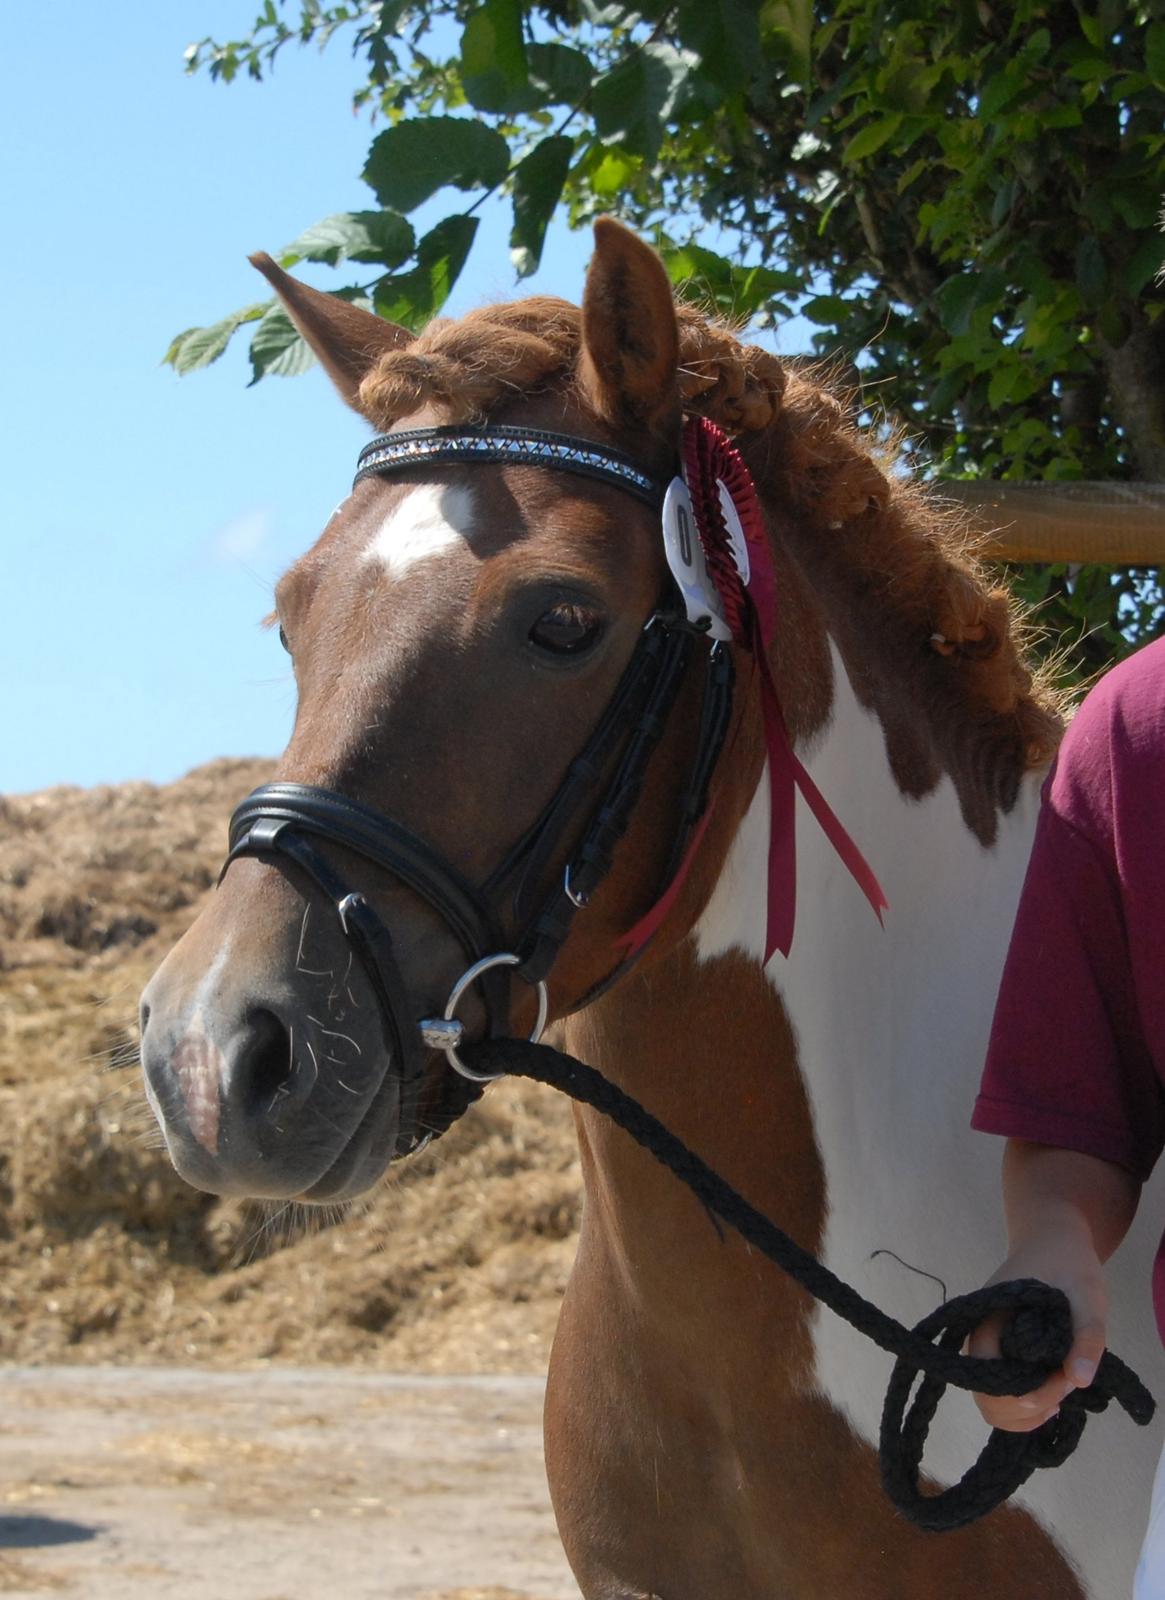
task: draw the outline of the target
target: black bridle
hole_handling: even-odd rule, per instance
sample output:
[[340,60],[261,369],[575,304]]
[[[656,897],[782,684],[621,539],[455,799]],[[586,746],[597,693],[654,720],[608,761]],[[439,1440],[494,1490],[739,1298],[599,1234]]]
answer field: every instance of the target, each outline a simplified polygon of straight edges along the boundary
[[[450,1125],[494,1075],[468,1068],[457,1053],[464,1031],[454,1013],[466,989],[478,983],[485,1007],[487,1039],[510,1037],[509,992],[511,971],[536,988],[540,1007],[531,1039],[539,1038],[547,1015],[546,979],[575,919],[605,878],[643,787],[647,768],[698,643],[708,646],[705,685],[695,755],[678,807],[676,828],[660,890],[665,892],[680,870],[707,804],[710,781],[730,723],[734,669],[729,649],[688,619],[670,580],[639,639],[602,716],[547,805],[479,887],[468,882],[442,855],[401,823],[335,791],[289,782],[261,785],[240,804],[231,818],[229,851],[221,875],[241,856],[285,861],[303,873],[334,905],[342,932],[365,971],[379,1005],[391,1059],[399,1064],[402,1118],[394,1155],[405,1155]],[[488,428],[448,427],[378,436],[361,452],[355,481],[450,464],[507,463],[569,471],[624,490],[658,510],[665,487],[623,453],[567,435],[497,426]],[[365,895],[351,886],[315,842],[333,844],[394,876],[425,900],[454,936],[468,962],[440,1018],[414,1019],[389,931]],[[427,1048],[443,1049],[461,1087],[427,1115],[425,1137],[416,1132],[416,1113]],[[576,1005],[586,1004],[618,979],[638,957],[639,949],[617,958],[612,971]],[[561,878],[547,890],[548,869],[573,831],[577,839]],[[508,939],[495,907],[506,893],[517,934]]]

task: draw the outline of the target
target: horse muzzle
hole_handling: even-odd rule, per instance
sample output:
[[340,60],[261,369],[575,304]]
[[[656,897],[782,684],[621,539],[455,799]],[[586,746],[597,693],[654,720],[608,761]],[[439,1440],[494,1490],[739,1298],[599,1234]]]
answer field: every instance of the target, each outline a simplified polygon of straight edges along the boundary
[[329,1016],[324,1003],[292,1006],[272,997],[232,999],[220,989],[210,1004],[185,1003],[172,992],[165,965],[146,989],[142,1003],[142,1060],[146,1091],[176,1169],[193,1186],[215,1194],[335,1202],[358,1194],[378,1178],[396,1149],[402,1118],[401,1080],[370,1007],[359,1021]]

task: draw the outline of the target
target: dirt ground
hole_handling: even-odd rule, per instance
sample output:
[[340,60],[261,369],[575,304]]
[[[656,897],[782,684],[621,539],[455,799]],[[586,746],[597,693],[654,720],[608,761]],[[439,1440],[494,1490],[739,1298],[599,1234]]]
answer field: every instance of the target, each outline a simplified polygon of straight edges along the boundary
[[123,1368],[11,1368],[0,1374],[4,1410],[0,1430],[0,1594],[58,1594],[95,1600],[438,1600],[578,1600],[558,1542],[542,1476],[540,1437],[541,1380],[520,1377],[408,1378],[375,1373],[275,1368],[245,1373]]
[[453,1131],[346,1215],[275,1213],[194,1193],[174,1175],[143,1103],[136,1064],[136,1000],[142,984],[212,890],[233,804],[270,773],[265,762],[220,761],[164,788],[141,784],[0,798],[0,1595],[60,1594],[105,1600],[564,1600],[577,1596],[554,1531],[542,1472],[539,1418],[547,1352],[574,1247],[581,1193],[569,1108],[532,1085],[498,1085]]

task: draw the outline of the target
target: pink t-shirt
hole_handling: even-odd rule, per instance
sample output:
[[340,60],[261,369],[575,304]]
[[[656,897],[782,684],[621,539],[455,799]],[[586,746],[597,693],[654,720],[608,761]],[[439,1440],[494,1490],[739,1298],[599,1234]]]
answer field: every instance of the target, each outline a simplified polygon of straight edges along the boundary
[[[1165,1144],[1165,640],[1159,640],[1116,667],[1090,693],[1072,723],[1043,792],[1041,812],[998,999],[985,1070],[971,1125],[980,1130],[1092,1154],[1145,1179]],[[1165,1240],[1155,1261],[1153,1291],[1159,1330],[1165,1340]]]

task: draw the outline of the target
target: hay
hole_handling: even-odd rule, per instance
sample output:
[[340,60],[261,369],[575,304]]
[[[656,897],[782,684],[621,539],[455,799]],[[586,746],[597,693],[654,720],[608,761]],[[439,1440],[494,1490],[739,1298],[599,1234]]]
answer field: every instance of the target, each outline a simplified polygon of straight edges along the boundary
[[322,1362],[439,1372],[505,1372],[542,1370],[573,1251],[581,1186],[568,1105],[531,1085],[501,1084],[447,1136],[337,1222],[319,1212],[278,1213],[197,1194],[174,1175],[141,1098],[135,1065],[118,1066],[134,1049],[137,994],[154,967],[193,917],[216,876],[231,806],[270,772],[266,763],[221,760],[165,788],[141,784],[0,798],[0,1359],[25,1362],[95,1361]]

